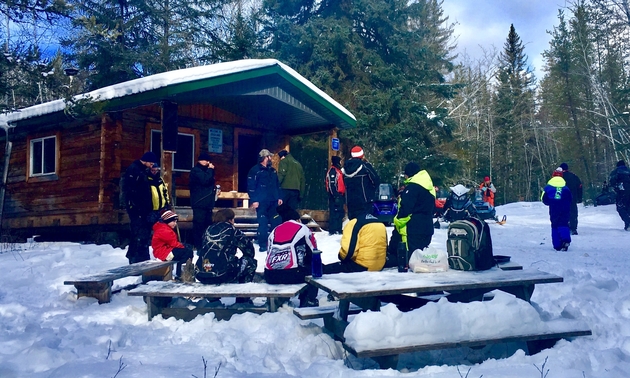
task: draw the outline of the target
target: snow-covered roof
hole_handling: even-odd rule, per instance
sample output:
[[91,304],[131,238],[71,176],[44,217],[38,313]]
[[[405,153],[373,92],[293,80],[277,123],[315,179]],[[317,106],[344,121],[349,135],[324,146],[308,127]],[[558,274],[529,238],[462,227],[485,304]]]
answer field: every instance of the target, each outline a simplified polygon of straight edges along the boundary
[[[299,86],[302,91],[308,92],[309,96],[331,110],[351,125],[356,124],[356,118],[345,108],[294,70],[277,60],[273,59],[248,59],[196,67],[166,72],[113,85],[75,96],[75,100],[90,98],[96,101],[106,101],[149,92],[161,89],[175,89],[179,85],[186,84],[238,74],[271,68],[277,68],[274,73],[279,74]],[[0,115],[0,127],[10,127],[15,126],[14,122],[62,111],[65,107],[65,100],[61,99],[33,106],[9,113]],[[183,88],[178,91],[188,90]]]

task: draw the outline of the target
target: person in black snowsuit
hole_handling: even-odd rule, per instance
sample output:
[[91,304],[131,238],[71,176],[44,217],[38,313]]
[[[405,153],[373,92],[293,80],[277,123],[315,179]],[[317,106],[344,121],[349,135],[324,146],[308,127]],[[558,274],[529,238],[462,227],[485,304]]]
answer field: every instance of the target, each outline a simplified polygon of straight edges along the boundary
[[271,158],[272,154],[269,150],[264,149],[259,152],[258,164],[251,168],[248,174],[248,192],[252,207],[256,209],[258,225],[258,232],[257,238],[260,252],[266,252],[268,243],[269,229],[268,225],[271,224],[271,230],[281,223],[281,219],[275,209],[283,203],[281,196],[281,190],[278,177],[276,170],[272,167]]
[[[214,222],[204,233],[201,250],[196,251],[199,257],[196,262],[195,271],[196,279],[205,284],[240,283],[252,282],[256,271],[257,263],[253,244],[242,231],[235,228],[234,224],[235,212],[230,209],[220,209],[214,216]],[[237,298],[236,303],[253,304],[250,298]],[[241,251],[243,257],[237,258],[237,248]]]
[[205,231],[212,223],[213,210],[215,203],[215,198],[216,190],[214,172],[214,166],[210,161],[210,156],[206,153],[201,153],[198,158],[198,163],[190,170],[189,180],[190,198],[193,215],[193,241],[198,251],[201,247],[201,242]]
[[578,211],[577,204],[582,202],[583,198],[583,190],[582,183],[578,176],[573,173],[569,171],[568,163],[563,163],[559,166],[563,171],[563,178],[565,181],[567,186],[571,192],[572,197],[572,201],[570,211],[570,215],[569,226],[571,235],[578,235],[577,229],[578,223]]
[[326,175],[325,182],[329,200],[329,235],[342,234],[342,228],[343,218],[345,214],[344,205],[345,187],[343,175],[341,171],[340,157],[336,156],[332,156],[331,160],[332,164]]
[[364,153],[362,147],[356,146],[351,149],[352,158],[346,161],[342,171],[344,175],[344,181],[346,188],[346,200],[348,212],[348,219],[354,219],[363,214],[371,214],[374,200],[379,183],[379,177],[371,164],[364,159]]
[[620,160],[617,164],[617,167],[611,173],[609,177],[609,184],[615,191],[617,195],[616,200],[616,209],[619,215],[624,222],[624,230],[630,231],[630,171],[627,167],[624,160]]
[[153,204],[148,179],[149,169],[158,162],[157,156],[152,152],[148,151],[140,159],[133,162],[126,170],[121,179],[121,183],[122,201],[127,211],[130,221],[130,243],[126,255],[130,264],[150,260],[149,247],[151,241],[152,223],[150,218],[153,210]]

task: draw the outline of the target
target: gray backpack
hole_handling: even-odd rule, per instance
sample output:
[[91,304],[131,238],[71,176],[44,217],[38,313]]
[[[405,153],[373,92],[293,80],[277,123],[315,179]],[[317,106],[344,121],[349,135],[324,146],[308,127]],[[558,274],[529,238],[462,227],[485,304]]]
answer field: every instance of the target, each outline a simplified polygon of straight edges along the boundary
[[447,233],[447,244],[448,262],[451,269],[470,271],[477,271],[490,269],[495,265],[492,248],[492,244],[489,227],[484,221],[476,218],[469,217],[463,220],[453,222],[449,225]]

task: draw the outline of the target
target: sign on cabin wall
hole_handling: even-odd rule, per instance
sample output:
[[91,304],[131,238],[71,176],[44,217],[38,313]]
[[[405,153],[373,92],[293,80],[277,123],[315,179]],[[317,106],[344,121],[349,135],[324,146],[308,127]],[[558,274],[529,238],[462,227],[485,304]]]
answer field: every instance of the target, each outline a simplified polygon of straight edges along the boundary
[[209,135],[208,148],[209,152],[214,153],[222,153],[223,138],[222,131],[221,129],[209,129]]
[[331,149],[334,151],[339,151],[340,146],[340,142],[338,138],[332,138],[331,141]]

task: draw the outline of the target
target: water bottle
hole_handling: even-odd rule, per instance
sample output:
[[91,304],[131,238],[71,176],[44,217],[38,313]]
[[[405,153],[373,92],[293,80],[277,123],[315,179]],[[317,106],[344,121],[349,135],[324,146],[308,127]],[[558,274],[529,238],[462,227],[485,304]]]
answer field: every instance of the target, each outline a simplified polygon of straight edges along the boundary
[[313,278],[317,278],[322,277],[323,270],[322,266],[321,253],[321,251],[316,249],[312,251],[312,260],[311,264],[312,270],[312,276]]
[[398,272],[407,272],[408,270],[408,252],[406,246],[404,242],[399,242],[397,250]]

